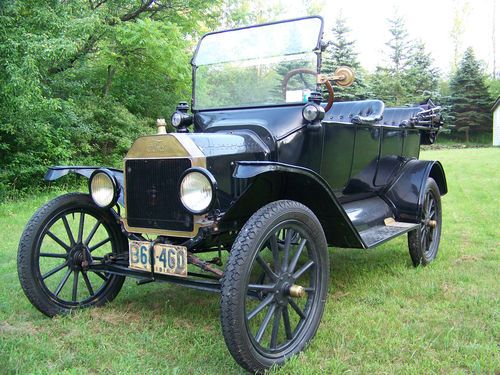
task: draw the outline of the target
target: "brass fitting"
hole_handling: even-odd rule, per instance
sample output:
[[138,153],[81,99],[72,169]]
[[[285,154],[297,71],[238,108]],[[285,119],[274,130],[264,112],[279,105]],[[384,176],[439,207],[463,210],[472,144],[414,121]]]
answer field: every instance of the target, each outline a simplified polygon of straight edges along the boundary
[[337,69],[333,75],[321,74],[317,75],[317,84],[323,84],[327,81],[334,81],[337,85],[345,87],[349,86],[353,84],[355,77],[354,70],[346,66],[342,66]]
[[289,292],[290,296],[297,298],[301,298],[305,296],[306,292],[304,288],[302,286],[294,284],[289,288]]
[[167,134],[166,129],[166,123],[165,119],[157,119],[157,134],[159,135],[163,134]]

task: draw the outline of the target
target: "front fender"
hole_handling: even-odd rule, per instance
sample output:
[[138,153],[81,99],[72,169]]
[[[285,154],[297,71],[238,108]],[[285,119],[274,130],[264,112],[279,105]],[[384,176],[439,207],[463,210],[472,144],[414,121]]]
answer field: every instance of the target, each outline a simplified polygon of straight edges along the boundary
[[118,203],[122,206],[124,206],[123,185],[123,171],[115,168],[105,167],[78,166],[77,166],[53,166],[48,168],[48,170],[44,178],[47,181],[53,181],[58,179],[66,175],[71,173],[83,176],[88,179],[94,171],[98,169],[105,168],[109,170],[113,174],[117,180],[119,185],[119,190]]
[[327,183],[320,175],[309,169],[276,162],[260,161],[238,162],[233,173],[233,179],[247,180],[247,185],[239,197],[233,201],[221,220],[221,225],[235,223],[243,224],[252,214],[265,205],[276,200],[287,199],[297,201],[309,207],[315,214],[321,223],[328,243],[333,246],[363,248],[363,243],[357,231]]

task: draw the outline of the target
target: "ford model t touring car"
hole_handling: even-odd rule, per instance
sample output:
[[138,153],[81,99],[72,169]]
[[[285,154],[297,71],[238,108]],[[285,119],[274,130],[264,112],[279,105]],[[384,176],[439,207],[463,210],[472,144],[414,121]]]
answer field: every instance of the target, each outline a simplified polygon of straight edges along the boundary
[[186,102],[181,102],[170,120],[177,131],[167,133],[164,121],[158,121],[158,133],[138,138],[124,158],[123,169],[79,166],[50,167],[45,178],[51,182],[71,172],[88,178],[88,193],[62,194],[39,209],[27,224],[19,244],[18,269],[22,287],[33,306],[50,317],[80,308],[102,305],[116,297],[126,277],[139,278],[138,283],[164,281],[221,294],[221,329],[232,357],[247,370],[260,372],[300,352],[314,336],[323,313],[329,278],[328,246],[369,249],[406,233],[410,256],[414,266],[429,264],[437,255],[441,230],[441,196],[447,193],[445,174],[439,161],[418,160],[420,145],[433,142],[442,124],[439,108],[429,102],[411,107],[386,108],[381,100],[334,102],[332,83],[347,87],[355,78],[350,68],[340,66],[334,74],[321,74],[323,20],[317,16],[206,34],[199,42],[192,60],[193,79],[191,113]]

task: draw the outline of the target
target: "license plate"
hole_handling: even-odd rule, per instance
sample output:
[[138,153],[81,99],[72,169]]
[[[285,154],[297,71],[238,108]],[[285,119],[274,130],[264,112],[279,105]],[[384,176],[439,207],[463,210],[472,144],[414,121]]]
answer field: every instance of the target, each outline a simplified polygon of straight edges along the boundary
[[[165,244],[155,244],[153,249],[154,265],[154,273],[184,277],[187,277],[187,248],[182,246],[169,245]],[[150,247],[151,243],[146,241],[129,241],[129,268],[142,271],[151,272]]]

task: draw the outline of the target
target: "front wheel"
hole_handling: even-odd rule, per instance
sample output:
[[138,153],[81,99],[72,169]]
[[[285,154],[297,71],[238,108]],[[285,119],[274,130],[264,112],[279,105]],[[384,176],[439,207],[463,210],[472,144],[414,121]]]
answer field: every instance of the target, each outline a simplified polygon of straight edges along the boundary
[[420,228],[408,233],[408,242],[409,250],[413,265],[416,267],[420,265],[426,265],[436,258],[439,246],[442,223],[442,217],[441,198],[439,189],[433,178],[427,178],[422,205]]
[[221,320],[224,338],[231,354],[240,365],[251,372],[263,372],[274,364],[279,365],[291,356],[301,351],[316,333],[323,312],[329,276],[329,265],[326,239],[321,226],[313,212],[298,202],[283,200],[271,203],[257,211],[242,228],[232,248],[222,281]]
[[43,313],[49,316],[67,313],[74,309],[101,305],[115,298],[122,286],[125,277],[90,270],[86,267],[94,261],[101,261],[106,254],[121,252],[127,249],[127,241],[109,210],[104,210],[95,205],[88,194],[74,193],[58,197],[44,205],[35,213],[26,226],[20,240],[18,252],[18,272],[21,285],[30,302]]

